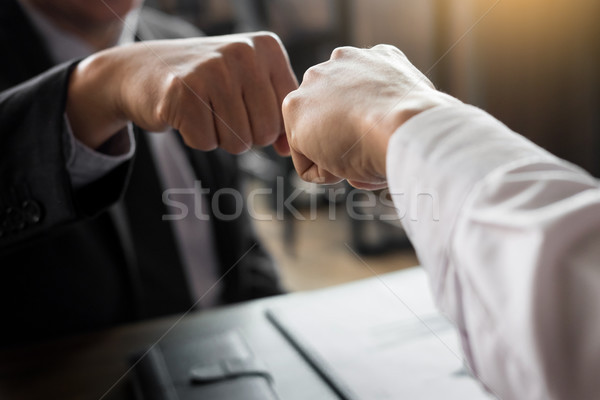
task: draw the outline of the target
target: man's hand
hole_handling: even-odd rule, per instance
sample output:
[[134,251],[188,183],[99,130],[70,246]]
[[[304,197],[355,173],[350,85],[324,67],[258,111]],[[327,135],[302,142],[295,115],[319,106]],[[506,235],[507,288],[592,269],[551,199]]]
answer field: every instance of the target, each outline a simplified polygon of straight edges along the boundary
[[131,121],[148,131],[162,131],[170,127],[179,130],[188,146],[202,150],[210,150],[220,147],[231,153],[239,153],[249,149],[252,145],[264,146],[272,144],[280,154],[289,154],[281,111],[282,102],[286,95],[297,87],[297,82],[290,66],[286,51],[277,37],[269,32],[215,37],[145,42],[110,49],[85,59],[75,68],[70,81],[67,108],[67,114],[76,137],[89,147],[96,148]]
[[334,183],[345,177],[353,186],[368,189],[384,188],[387,184],[385,163],[387,147],[390,137],[403,123],[416,114],[433,107],[459,101],[435,90],[432,83],[408,61],[404,54],[394,47],[386,45],[379,45],[371,49],[339,48],[332,53],[331,60],[311,68],[306,73],[299,89],[289,94],[284,101],[283,112],[288,140],[296,170],[304,180],[319,183]]

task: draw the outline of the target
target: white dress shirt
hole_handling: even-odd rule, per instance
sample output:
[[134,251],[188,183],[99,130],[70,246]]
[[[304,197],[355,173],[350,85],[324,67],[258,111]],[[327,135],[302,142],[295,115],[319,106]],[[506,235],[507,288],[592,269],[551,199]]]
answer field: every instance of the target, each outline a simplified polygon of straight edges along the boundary
[[[209,215],[207,208],[208,198],[199,191],[199,187],[195,183],[196,177],[181,145],[170,131],[159,134],[149,134],[148,141],[153,157],[157,165],[162,188],[180,191],[195,192],[176,198],[180,203],[186,205],[190,211],[185,218],[178,218],[170,221],[193,300],[206,308],[219,304],[222,287],[218,279],[219,273],[211,221],[197,218],[194,210],[198,203],[202,208],[202,215]],[[67,129],[65,140],[67,159],[67,169],[74,187],[78,188],[90,183],[106,174],[124,162],[132,158],[135,151],[135,141],[131,122],[126,128],[116,134],[106,143],[102,145],[102,151],[91,149],[75,138],[65,114]],[[25,2],[21,2],[24,11],[40,34],[46,45],[54,62],[58,64],[74,59],[83,58],[93,54],[93,49],[86,43],[77,37],[57,27],[41,13]],[[136,27],[139,16],[139,9],[128,13],[125,23],[125,27],[115,46],[133,42],[135,33],[127,28]],[[166,207],[168,213],[178,214],[173,207]]]
[[438,306],[455,322],[461,335],[466,360],[473,372],[494,394],[503,399],[572,399],[583,400],[600,399],[600,189],[598,181],[581,169],[552,155],[515,133],[483,111],[466,104],[431,109],[412,118],[397,130],[390,141],[387,156],[388,183],[405,228],[414,245],[421,263],[427,269]]

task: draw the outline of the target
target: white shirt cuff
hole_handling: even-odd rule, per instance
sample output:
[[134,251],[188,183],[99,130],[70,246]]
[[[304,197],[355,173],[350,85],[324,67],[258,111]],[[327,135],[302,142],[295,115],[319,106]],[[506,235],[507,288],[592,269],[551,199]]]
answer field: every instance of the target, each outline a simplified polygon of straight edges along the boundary
[[442,282],[448,258],[450,238],[457,218],[465,201],[475,186],[496,169],[515,163],[536,159],[557,159],[553,156],[514,132],[482,110],[472,106],[461,104],[433,108],[410,119],[395,132],[389,142],[386,164],[388,182],[392,196],[403,225],[417,252],[420,261],[429,271],[433,282]]
[[123,163],[131,159],[135,151],[136,146],[132,124],[128,123],[127,127],[118,132],[114,135],[98,149],[95,150],[81,143],[74,135],[67,117],[65,113],[64,119],[66,126],[66,134],[65,136],[67,167],[74,190],[89,184],[102,177]]

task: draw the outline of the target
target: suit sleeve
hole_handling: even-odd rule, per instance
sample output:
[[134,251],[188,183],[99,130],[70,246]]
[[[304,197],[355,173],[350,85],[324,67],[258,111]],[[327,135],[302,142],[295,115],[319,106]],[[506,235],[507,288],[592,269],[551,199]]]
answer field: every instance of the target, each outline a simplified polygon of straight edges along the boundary
[[53,229],[79,219],[95,215],[119,199],[125,187],[131,163],[126,162],[92,183],[74,191],[67,167],[67,155],[68,143],[64,143],[68,136],[64,115],[69,77],[75,63],[61,65],[17,86],[0,93],[0,247],[12,246]]
[[501,399],[596,399],[600,390],[597,373],[600,369],[600,268],[600,188],[596,179],[577,167],[557,158],[518,135],[484,112],[473,107],[461,105],[430,110],[407,121],[390,140],[387,157],[388,178],[395,202],[422,264],[428,271],[434,295],[440,308],[456,323],[461,336],[466,359],[475,375]]

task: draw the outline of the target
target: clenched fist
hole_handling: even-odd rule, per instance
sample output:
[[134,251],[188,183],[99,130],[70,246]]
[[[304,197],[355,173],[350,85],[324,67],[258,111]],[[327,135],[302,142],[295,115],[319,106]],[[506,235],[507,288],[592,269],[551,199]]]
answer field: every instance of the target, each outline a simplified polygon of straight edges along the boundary
[[288,140],[296,170],[304,180],[319,183],[333,183],[345,178],[354,186],[367,189],[375,189],[387,186],[385,164],[387,145],[391,136],[406,120],[427,109],[440,105],[459,101],[434,89],[432,83],[408,61],[404,54],[394,47],[386,45],[379,45],[371,49],[361,49],[346,47],[335,49],[330,60],[309,69],[299,89],[289,94],[284,101],[283,112]]
[[67,111],[74,133],[84,144],[96,148],[130,121],[149,131],[162,131],[170,127],[179,130],[186,143],[195,149],[210,150],[220,147],[232,153],[240,153],[254,145],[263,146],[273,144],[280,153],[285,154],[289,152],[285,135],[281,107],[284,97],[298,86],[286,53],[278,37],[269,32],[188,39],[142,42],[103,51],[82,61],[75,69],[70,80]]

